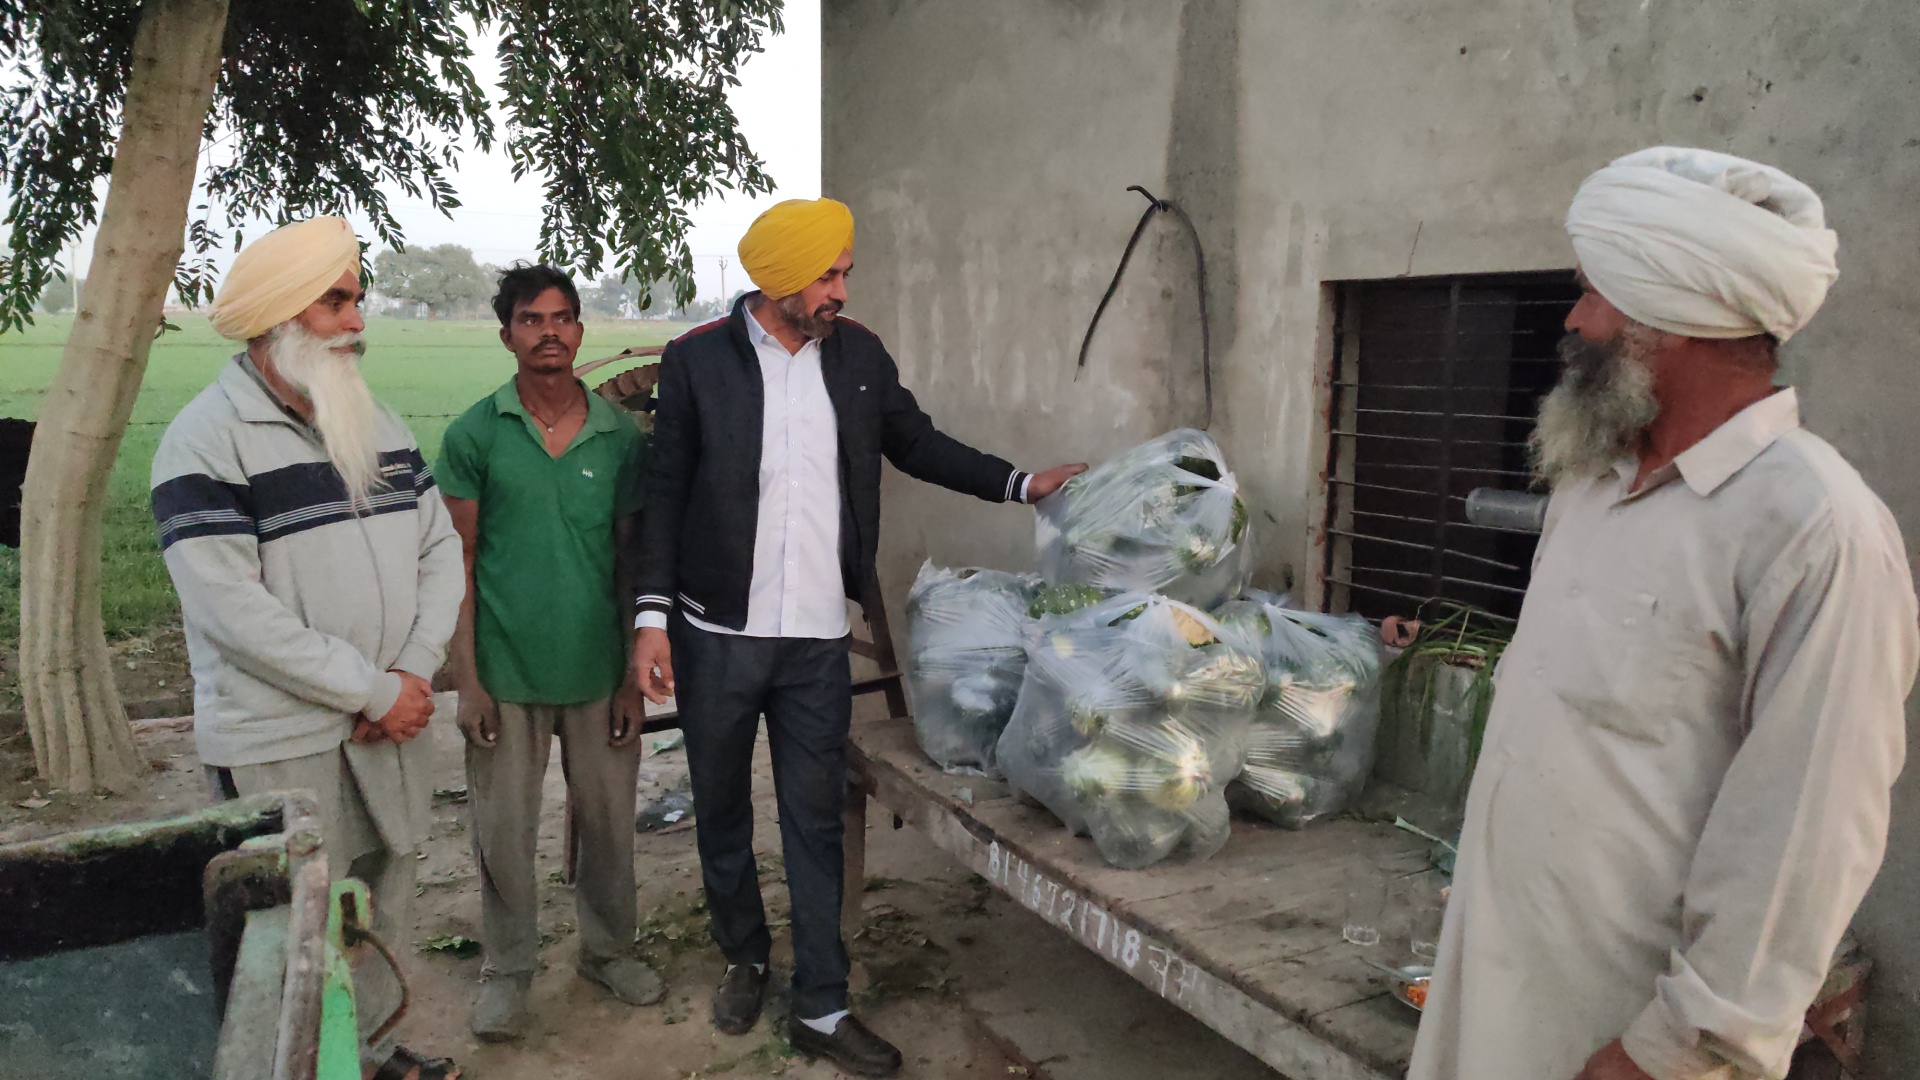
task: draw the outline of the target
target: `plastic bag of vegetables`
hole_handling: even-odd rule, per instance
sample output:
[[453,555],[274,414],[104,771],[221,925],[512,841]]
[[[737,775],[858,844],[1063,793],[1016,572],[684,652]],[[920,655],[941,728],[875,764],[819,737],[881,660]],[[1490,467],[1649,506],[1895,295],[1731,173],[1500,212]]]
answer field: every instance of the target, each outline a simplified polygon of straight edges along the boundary
[[922,749],[944,769],[998,776],[994,749],[1017,700],[1026,662],[1022,633],[1038,582],[1030,576],[974,568],[942,569],[927,561],[920,570],[907,598],[911,668],[907,683],[912,700],[915,731]]
[[1043,583],[1036,591],[1028,607],[1028,615],[1034,619],[1050,616],[1066,615],[1105,601],[1117,595],[1116,590],[1098,588],[1093,586],[1071,583],[1048,585]]
[[1111,589],[1157,593],[1207,609],[1238,594],[1246,585],[1251,565],[1247,509],[1217,444],[1204,432],[1182,428],[1146,442],[1077,477],[1035,507],[1040,574],[1049,583],[1079,583]]
[[1224,642],[1219,625],[1202,611],[1160,596],[1130,592],[1066,614],[1045,616],[1026,627],[1027,671],[1013,716],[1000,740],[997,759],[1011,784],[1039,801],[1076,832],[1090,833],[1103,858],[1127,870],[1150,865],[1183,848],[1196,857],[1208,857],[1225,844],[1230,830],[1223,788],[1242,767],[1249,720],[1263,688],[1259,658]]
[[1229,602],[1214,612],[1228,640],[1262,658],[1266,687],[1253,718],[1245,769],[1227,792],[1232,806],[1289,828],[1299,828],[1315,818],[1343,810],[1360,793],[1371,770],[1381,705],[1380,685],[1383,657],[1377,631],[1362,617],[1325,615],[1288,608],[1272,595],[1256,593],[1246,599]]

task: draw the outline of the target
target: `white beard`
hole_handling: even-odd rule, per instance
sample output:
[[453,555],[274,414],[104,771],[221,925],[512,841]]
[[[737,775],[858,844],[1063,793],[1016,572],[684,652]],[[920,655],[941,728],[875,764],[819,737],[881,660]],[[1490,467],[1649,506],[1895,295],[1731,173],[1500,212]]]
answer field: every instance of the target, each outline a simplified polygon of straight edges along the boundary
[[[365,349],[360,336],[352,334],[320,339],[292,321],[272,330],[268,347],[269,359],[278,374],[312,401],[312,425],[318,430],[330,460],[345,483],[350,502],[357,508],[370,508],[370,494],[387,486],[380,474],[378,452],[378,408],[359,368],[359,353]],[[353,346],[354,352],[344,355],[331,350]]]
[[1637,451],[1640,435],[1660,412],[1654,393],[1654,374],[1646,359],[1657,341],[1658,331],[1634,325],[1613,342],[1596,345],[1570,334],[1560,342],[1560,354],[1566,365],[1557,386],[1541,401],[1537,426],[1528,443],[1534,475],[1553,489],[1568,480],[1595,479]]

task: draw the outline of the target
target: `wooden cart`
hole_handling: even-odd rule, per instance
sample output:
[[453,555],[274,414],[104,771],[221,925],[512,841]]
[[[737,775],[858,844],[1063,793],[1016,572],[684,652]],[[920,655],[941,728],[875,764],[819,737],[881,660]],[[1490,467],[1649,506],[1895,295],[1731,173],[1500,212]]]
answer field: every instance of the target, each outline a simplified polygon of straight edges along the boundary
[[[1369,962],[1396,967],[1416,962],[1412,944],[1436,937],[1445,878],[1431,866],[1432,842],[1389,823],[1399,816],[1429,822],[1446,814],[1430,800],[1376,781],[1354,813],[1295,832],[1237,820],[1227,848],[1204,863],[1167,862],[1136,872],[1106,866],[1089,840],[1070,836],[1051,814],[1014,795],[1005,783],[944,773],[920,751],[909,718],[897,717],[853,725],[850,757],[856,777],[847,812],[847,893],[852,914],[861,894],[866,800],[871,797],[1036,916],[1292,1080],[1398,1080],[1406,1073],[1419,1015],[1392,995],[1389,982]],[[1808,1014],[1793,1080],[1836,1080],[1857,1065],[1862,1044],[1862,1000],[1871,965],[1848,943],[1842,945],[1822,994]]]
[[[1035,915],[1293,1080],[1383,1080],[1404,1075],[1418,1015],[1392,997],[1365,961],[1412,962],[1411,944],[1421,927],[1437,925],[1442,878],[1428,866],[1432,843],[1390,825],[1340,819],[1297,832],[1239,823],[1225,851],[1202,864],[1165,863],[1137,872],[1107,867],[1087,839],[1070,837],[1051,815],[1013,796],[1004,783],[943,773],[918,749],[909,720],[898,718],[854,725],[851,756],[868,794]],[[1362,940],[1377,933],[1378,944],[1361,948],[1344,939],[1349,930]]]

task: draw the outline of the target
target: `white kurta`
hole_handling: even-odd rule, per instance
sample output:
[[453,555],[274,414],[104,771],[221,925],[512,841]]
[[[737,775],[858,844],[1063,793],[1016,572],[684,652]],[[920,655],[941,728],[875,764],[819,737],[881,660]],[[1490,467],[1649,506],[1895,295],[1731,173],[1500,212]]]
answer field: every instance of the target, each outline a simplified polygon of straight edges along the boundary
[[1885,850],[1890,788],[1905,757],[1904,704],[1920,653],[1915,599],[1902,538],[1889,512],[1831,446],[1800,428],[1796,395],[1786,389],[1742,412],[1629,495],[1635,464],[1556,492],[1517,633],[1502,662],[1483,750],[1468,800],[1456,876],[1409,1080],[1571,1080],[1592,1053],[1616,1037],[1656,1080],[1784,1077],[1807,1008]]

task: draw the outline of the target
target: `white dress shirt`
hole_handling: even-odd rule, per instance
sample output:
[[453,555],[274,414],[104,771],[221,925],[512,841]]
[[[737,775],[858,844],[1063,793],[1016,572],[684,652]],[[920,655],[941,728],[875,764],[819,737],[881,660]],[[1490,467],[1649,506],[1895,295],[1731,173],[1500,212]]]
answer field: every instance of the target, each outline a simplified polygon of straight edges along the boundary
[[1499,665],[1484,746],[1473,781],[1435,972],[1409,1073],[1410,1080],[1559,1080],[1576,1075],[1589,1055],[1616,1037],[1644,1071],[1663,1080],[1709,1080],[1783,1075],[1834,949],[1881,862],[1889,826],[1890,787],[1904,760],[1904,700],[1913,682],[1920,645],[1905,546],[1891,514],[1836,451],[1800,426],[1794,391],[1783,390],[1745,410],[1631,491],[1638,463],[1556,490],[1516,635]]
[[[820,342],[812,339],[792,354],[746,310],[747,336],[754,347],[765,383],[757,526],[745,628],[736,631],[703,620],[690,610],[684,611],[691,624],[715,633],[763,637],[834,639],[849,634],[840,551],[841,502],[837,419],[823,379]],[[635,626],[665,628],[665,617],[656,611],[639,614]]]

